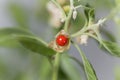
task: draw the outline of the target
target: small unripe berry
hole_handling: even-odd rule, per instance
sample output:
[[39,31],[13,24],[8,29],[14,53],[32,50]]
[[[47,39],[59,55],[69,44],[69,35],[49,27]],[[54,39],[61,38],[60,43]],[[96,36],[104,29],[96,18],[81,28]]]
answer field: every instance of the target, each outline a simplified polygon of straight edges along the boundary
[[57,45],[62,46],[66,46],[68,44],[69,40],[67,36],[63,35],[58,35],[56,39],[56,41]]
[[69,13],[70,9],[70,6],[68,5],[64,5],[66,6],[63,6],[64,11],[67,13]]

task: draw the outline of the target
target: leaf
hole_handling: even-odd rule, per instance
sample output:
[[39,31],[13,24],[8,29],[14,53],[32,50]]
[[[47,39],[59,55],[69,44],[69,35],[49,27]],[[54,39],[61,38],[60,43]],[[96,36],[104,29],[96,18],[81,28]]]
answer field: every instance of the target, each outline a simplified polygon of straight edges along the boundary
[[72,63],[77,63],[77,66],[79,66],[81,75],[83,80],[83,78],[86,80],[87,78],[85,74],[84,67],[83,63],[76,58],[72,56],[69,56],[69,58],[73,61],[75,61]]
[[[0,77],[4,77],[2,75],[6,73],[7,71],[7,69],[5,65],[3,60],[1,59],[0,60]],[[2,57],[1,55],[0,59],[1,57]]]
[[115,80],[120,80],[120,67],[118,65],[115,69]]
[[77,70],[77,69],[73,63],[72,64],[72,59],[71,59],[65,54],[64,53],[61,57],[61,67],[65,74],[68,76],[69,80],[82,80],[79,70]]
[[15,27],[11,28],[0,28],[0,36],[10,35],[14,34],[12,35],[16,34],[16,35],[20,34],[31,35],[31,33],[30,32],[20,28],[16,28]]
[[80,49],[78,45],[74,44],[75,46],[78,50],[81,56],[83,61],[84,67],[86,74],[88,80],[98,80],[95,72],[92,66],[84,54]]
[[116,5],[117,6],[113,8],[113,11],[116,11],[116,13],[114,17],[114,19],[117,25],[120,26],[120,10],[119,12],[120,6],[120,0],[115,0]]
[[120,35],[119,37],[120,33],[120,9],[119,11],[120,7],[120,0],[115,0],[116,2],[116,7],[112,9],[114,10],[112,11],[116,11],[116,13],[113,18],[116,24],[117,28],[116,30],[118,35],[117,36],[119,42],[120,40]]
[[[52,74],[51,73],[53,69],[53,65],[50,61],[52,61],[54,60],[50,58],[49,60],[51,60],[49,61],[48,62],[48,57],[42,57],[41,61],[39,61],[40,66],[37,66],[40,68],[39,73],[39,79],[42,80],[47,80],[52,79]],[[58,74],[58,80],[69,80],[65,73],[64,72],[61,68],[60,66],[59,69],[59,73],[58,71],[59,76]],[[50,62],[50,63],[49,64],[49,62]],[[51,65],[50,66],[50,64],[51,64]]]
[[107,41],[103,41],[103,46],[111,55],[115,56],[120,57],[120,46],[113,42]]
[[83,70],[84,67],[82,63],[83,62],[81,62],[77,59],[74,57],[70,56],[69,58],[76,62]]
[[78,31],[84,26],[85,22],[84,16],[80,13],[78,12],[77,18],[74,20],[73,19],[71,20],[70,33],[74,33]]
[[116,5],[119,6],[120,6],[120,0],[115,0]]
[[15,35],[31,35],[33,34],[29,32],[20,28],[1,28],[0,31],[0,46],[7,47],[16,47],[18,45],[14,38],[12,37]]
[[11,5],[10,3],[9,9],[12,16],[15,21],[17,22],[18,26],[23,27],[21,28],[27,29],[28,27],[28,16],[25,10],[23,9],[25,8],[23,8],[17,4],[12,3]]
[[88,24],[95,21],[95,12],[93,8],[88,4],[86,4],[86,7],[84,11]]
[[70,80],[64,70],[63,70],[60,66],[59,71],[58,75],[59,73],[58,77],[58,80]]
[[26,48],[33,52],[39,53],[39,54],[47,56],[51,56],[56,54],[56,52],[52,49],[48,47],[47,43],[46,43],[39,38],[28,36],[16,36],[16,38],[20,43],[22,45]]
[[[35,13],[37,19],[40,20],[47,22],[45,21],[47,21],[49,17],[48,12],[46,8],[46,4],[49,2],[46,0],[38,0],[37,3],[37,7]],[[43,15],[44,15],[44,16],[43,17]]]
[[39,68],[40,66],[39,72],[39,76],[40,74],[39,79],[40,80],[49,80],[47,79],[51,78],[51,69],[52,71],[51,67],[52,68],[49,62],[48,63],[48,58],[46,57],[42,57],[41,62],[40,60],[40,64]]

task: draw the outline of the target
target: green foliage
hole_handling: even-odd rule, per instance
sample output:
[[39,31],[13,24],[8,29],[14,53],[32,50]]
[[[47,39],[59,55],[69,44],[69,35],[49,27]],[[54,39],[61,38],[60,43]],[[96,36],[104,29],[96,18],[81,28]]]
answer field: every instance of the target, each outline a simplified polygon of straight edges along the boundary
[[85,71],[87,78],[87,80],[98,80],[95,72],[92,66],[84,54],[80,49],[79,46],[78,46],[75,44],[74,44],[80,54],[82,58]]
[[113,12],[114,10],[116,14],[115,13],[114,19],[117,25],[120,26],[120,15],[119,17],[120,13],[119,9],[120,7],[120,0],[115,0],[116,6],[117,7],[113,8]]
[[79,71],[79,69],[78,71],[76,67],[73,62],[73,61],[67,54],[63,54],[61,58],[61,65],[62,69],[64,72],[65,74],[66,72],[67,77],[68,75],[69,80],[79,80],[77,79],[82,80],[82,77]]
[[103,46],[111,55],[115,56],[120,57],[120,46],[113,42],[107,41],[103,41]]
[[[113,11],[115,14],[113,18],[116,24],[117,28],[117,34],[119,34],[120,36],[120,10],[119,12],[120,6],[120,0],[115,0],[116,5],[117,6],[113,8]],[[118,37],[117,35],[118,39],[119,42],[120,38],[119,35]]]
[[70,33],[74,33],[78,31],[84,26],[85,22],[84,16],[82,14],[78,13],[78,15],[76,19],[74,21],[73,19],[71,20]]
[[[49,80],[47,79],[51,78],[51,74],[52,68],[51,70],[52,67],[49,62],[47,58],[48,57],[42,57],[42,61],[40,62],[41,66],[40,64],[39,72],[40,80]],[[46,78],[46,76],[47,76],[47,77]]]
[[42,40],[40,38],[29,36],[16,36],[16,39],[26,48],[34,52],[38,53],[42,55],[49,56],[55,55],[56,53],[54,50],[48,47],[47,43],[46,43]]
[[[38,5],[37,9],[35,13],[36,17],[38,20],[47,21],[49,16],[48,14],[44,14],[49,12],[47,11],[46,7],[48,0],[38,0],[38,4],[36,5]],[[43,17],[43,15],[44,15],[44,16]]]
[[87,19],[86,22],[87,20],[88,24],[89,26],[89,23],[93,23],[95,20],[95,12],[93,8],[88,4],[86,4],[86,6],[84,7],[86,7],[84,11],[85,15]]
[[15,20],[18,25],[19,26],[25,29],[27,29],[29,25],[28,24],[28,16],[26,12],[22,7],[17,4],[13,3],[14,4],[10,4],[9,9],[11,13],[11,15],[12,15],[14,20]]
[[116,67],[115,70],[115,80],[120,80],[120,67]]
[[116,5],[119,6],[120,6],[120,0],[115,0]]
[[[49,43],[43,42],[45,41],[40,39],[42,38],[35,37],[33,34],[26,30],[29,26],[29,17],[27,11],[25,11],[23,7],[15,4],[11,4],[9,7],[9,9],[13,18],[16,22],[18,24],[19,28],[6,28],[0,29],[0,46],[5,47],[10,47],[8,48],[20,46],[19,45],[19,43],[26,49],[27,49],[33,52],[33,53],[37,53],[44,56],[38,60],[38,63],[35,63],[37,67],[39,67],[39,70],[37,71],[33,69],[34,71],[23,73],[25,72],[20,72],[17,74],[16,74],[14,79],[12,80],[31,80],[36,79],[45,80],[49,80],[52,78],[52,74],[56,73],[55,74],[55,79],[53,75],[53,80],[57,80],[57,76],[58,78],[58,80],[83,80],[82,72],[77,68],[83,69],[86,75],[85,77],[87,77],[87,80],[98,80],[98,79],[95,72],[93,67],[90,62],[82,51],[78,45],[74,44],[74,41],[69,42],[72,43],[78,50],[82,58],[83,63],[78,63],[80,62],[79,61],[70,57],[69,54],[63,52],[63,54],[58,53],[59,54],[56,58],[56,51],[49,47]],[[79,0],[70,0],[70,5],[74,5],[74,7],[76,7],[80,5],[82,5],[83,10],[84,10],[82,15],[82,12],[78,9],[76,10],[78,14],[77,13],[77,17],[74,21],[72,18],[72,13],[74,10],[70,8],[70,12],[69,10],[68,13],[70,15],[66,15],[65,20],[65,21],[59,29],[54,30],[52,31],[56,31],[54,37],[59,31],[63,30],[66,31],[67,35],[69,35],[70,40],[74,40],[71,38],[75,38],[78,36],[80,37],[84,34],[90,36],[95,39],[99,41],[102,45],[111,55],[115,56],[120,57],[120,46],[115,43],[116,41],[114,36],[108,31],[104,29],[103,31],[102,29],[102,34],[106,36],[109,40],[107,41],[102,41],[102,37],[98,34],[100,34],[100,30],[99,32],[98,27],[102,25],[105,21],[104,21],[100,23],[102,20],[101,18],[98,22],[99,23],[95,23],[95,9],[98,4],[100,5],[102,4],[103,7],[107,5],[112,6],[113,6],[113,3],[110,3],[112,1],[110,0],[101,0],[97,1],[93,0],[90,1],[86,0],[80,0],[80,2],[77,1]],[[41,8],[37,8],[34,17],[37,16],[37,18],[45,22],[46,25],[46,21],[48,18],[48,13],[46,9],[46,5],[48,2],[48,0],[38,0],[38,6],[39,4]],[[120,25],[120,16],[119,18],[120,11],[118,11],[117,15],[114,18],[117,24]],[[1,70],[5,67],[0,65],[0,79],[2,80],[2,76],[1,78],[2,73],[4,74],[6,70]],[[119,10],[120,7],[120,0],[116,0],[116,10]],[[76,32],[77,36],[71,37],[71,34]],[[38,72],[39,77],[35,78],[32,77],[34,76],[36,77],[37,72]],[[117,74],[116,79],[117,80],[119,80],[119,76]],[[79,66],[74,65],[75,61],[78,65],[79,64]],[[64,8],[61,6],[57,7],[60,8]],[[30,70],[32,65],[35,65],[33,64],[31,65],[30,66]],[[59,63],[59,57],[61,62]],[[79,40],[82,41],[82,38]],[[58,4],[55,5],[59,5],[59,2]],[[109,3],[111,4],[105,4],[108,3]],[[93,7],[89,6],[92,5]],[[106,20],[108,19],[106,18],[105,18]],[[50,35],[49,35],[50,37],[52,36]],[[85,40],[84,37],[83,40]],[[61,55],[61,59],[60,56],[60,54]],[[33,61],[32,58],[31,61]],[[35,71],[36,74],[34,74]],[[57,0],[52,0],[55,1]],[[63,12],[64,14],[64,9]],[[86,24],[85,22],[86,19]],[[61,47],[60,45],[59,48]],[[65,28],[64,26],[65,24]],[[60,68],[59,66],[60,64]],[[58,77],[57,75],[58,73]]]
[[32,35],[32,33],[30,33],[30,32],[20,28],[16,28],[12,27],[14,28],[1,28],[0,31],[0,46],[9,47],[16,47],[18,45],[15,39],[14,38],[15,35]]

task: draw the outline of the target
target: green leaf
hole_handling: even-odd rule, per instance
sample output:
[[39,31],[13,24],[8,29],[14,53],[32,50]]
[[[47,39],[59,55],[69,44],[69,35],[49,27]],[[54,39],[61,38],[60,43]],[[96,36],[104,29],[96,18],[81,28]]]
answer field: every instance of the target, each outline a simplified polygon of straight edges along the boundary
[[[38,0],[37,3],[37,7],[35,13],[37,19],[40,20],[45,21],[45,23],[48,19],[50,15],[48,15],[48,12],[46,8],[46,4],[48,3],[48,0]],[[44,15],[44,16],[43,17],[43,15]]]
[[103,41],[103,46],[111,55],[115,56],[120,57],[120,46],[117,44],[113,42],[107,41]]
[[83,63],[78,60],[77,58],[70,56],[69,57],[69,58],[76,62],[83,70],[84,68]]
[[28,15],[24,9],[24,7],[23,9],[20,5],[12,3],[11,5],[10,3],[9,9],[12,16],[15,21],[18,25],[19,26],[25,29],[28,28]]
[[[40,80],[49,80],[49,79],[52,79],[52,75],[51,73],[53,69],[53,64],[52,64],[53,59],[51,59],[51,58],[49,59],[50,61],[48,61],[48,57],[44,57],[43,55],[41,58],[43,59],[40,59],[41,61],[38,62],[40,64],[40,66],[38,66],[41,69],[39,70],[39,78]],[[59,67],[59,72],[58,73],[59,75],[58,75],[58,80],[69,80],[68,77],[66,75],[63,70],[61,69],[61,67]],[[50,62],[51,61],[51,62]],[[51,64],[51,65],[50,65]]]
[[58,80],[70,80],[64,70],[63,70],[60,66],[59,71],[58,75],[59,73],[58,77]]
[[88,80],[98,80],[95,72],[92,66],[84,54],[80,49],[78,45],[74,44],[75,46],[78,50],[81,56],[83,61],[84,67],[87,77]]
[[72,58],[71,60],[67,54],[63,54],[61,57],[61,67],[65,74],[68,76],[69,80],[82,80],[81,76],[79,71],[74,64],[73,65]]
[[[0,77],[3,77],[3,73],[4,75],[7,71],[7,69],[5,65],[3,60],[1,59],[0,60]],[[1,55],[0,59],[1,57],[2,57]]]
[[120,9],[119,11],[120,7],[120,0],[116,0],[116,7],[112,10],[116,12],[113,18],[116,24],[117,28],[116,30],[118,35],[117,36],[119,42],[120,40],[120,35],[119,37],[120,33]]
[[85,22],[84,16],[80,13],[78,13],[77,17],[74,21],[73,19],[71,20],[70,33],[74,33],[78,31],[84,26]]
[[61,58],[61,67],[65,74],[68,76],[69,80],[79,80],[77,79],[81,80],[82,80],[82,79],[81,75],[80,70],[77,69],[77,65],[76,67],[72,59],[71,59],[66,53],[62,55]]
[[39,68],[40,66],[39,73],[39,80],[49,80],[47,79],[51,78],[51,73],[52,69],[50,68],[52,68],[49,62],[48,63],[48,58],[46,57],[42,57],[41,62],[40,60],[40,64]]
[[1,36],[12,35],[12,34],[15,35],[13,34],[19,35],[23,34],[24,35],[31,35],[31,33],[30,32],[20,28],[16,28],[15,27],[11,28],[0,28],[0,38]]
[[86,7],[84,11],[88,24],[95,21],[95,12],[93,8],[88,4],[86,4]]
[[39,54],[47,56],[51,56],[56,54],[56,52],[52,49],[48,47],[47,43],[46,43],[39,38],[28,36],[16,36],[16,39],[26,48],[33,52],[39,53]]
[[27,31],[20,28],[1,28],[0,31],[0,46],[5,47],[16,47],[18,45],[16,41],[13,37],[15,35],[33,35],[31,33]]
[[120,6],[120,0],[115,0],[116,5],[119,6]]
[[120,80],[120,67],[118,65],[115,69],[115,80]]

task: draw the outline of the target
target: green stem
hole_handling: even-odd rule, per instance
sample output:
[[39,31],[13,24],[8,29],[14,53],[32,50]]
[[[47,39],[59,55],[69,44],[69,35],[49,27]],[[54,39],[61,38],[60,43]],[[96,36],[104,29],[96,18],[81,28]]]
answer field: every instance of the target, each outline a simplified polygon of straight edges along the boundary
[[76,34],[74,34],[70,37],[73,37],[81,35],[87,35],[93,38],[101,43],[102,41],[101,42],[101,37],[102,36],[98,35],[98,32],[96,37],[95,35],[88,33],[80,32]]
[[93,38],[98,41],[100,40],[95,36],[91,34],[87,33],[82,33],[85,35],[87,35]]
[[81,30],[71,35],[71,37],[75,37],[80,35],[84,33],[86,32],[84,31],[88,31],[87,30],[84,26]]
[[[80,54],[82,58],[82,59],[84,63],[83,53],[82,55],[83,52],[82,51],[76,43],[73,43],[73,44]],[[84,65],[83,64],[83,66],[84,66]]]
[[60,60],[60,53],[57,53],[55,57],[55,59],[53,67],[53,73],[52,80],[57,80],[58,78],[58,73]]
[[102,36],[100,34],[99,30],[95,30],[95,32],[97,36],[99,43],[102,44]]
[[[76,43],[73,43],[73,44],[76,48],[80,54],[80,55],[84,55],[82,54],[82,51]],[[83,57],[81,56],[81,57]]]
[[65,31],[68,32],[68,29],[70,21],[72,14],[74,5],[73,7],[73,0],[70,0],[70,5],[71,9],[70,10],[67,18],[66,19],[65,25],[64,28]]

